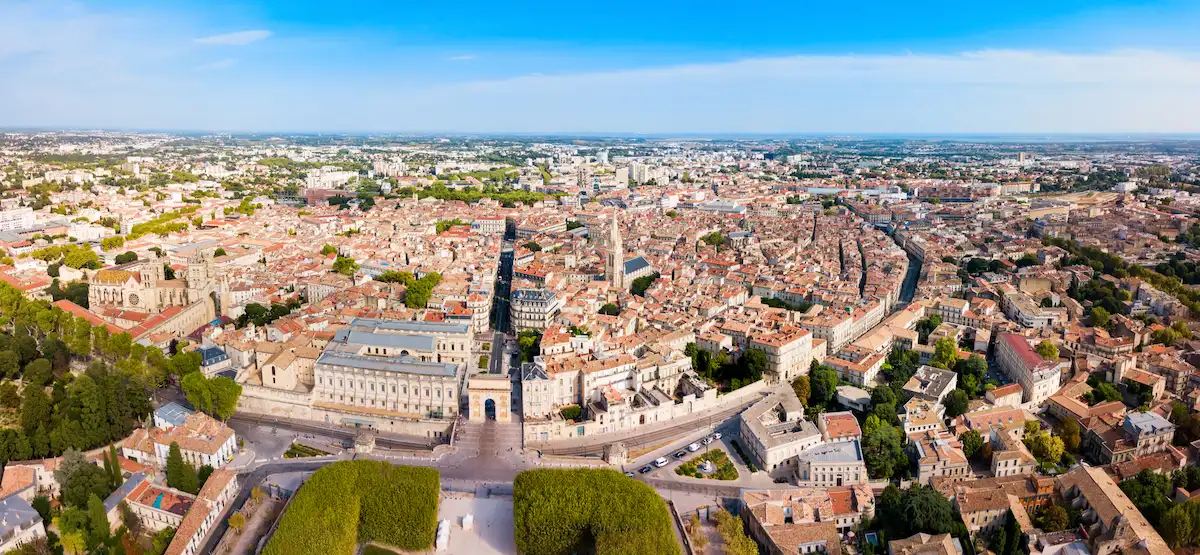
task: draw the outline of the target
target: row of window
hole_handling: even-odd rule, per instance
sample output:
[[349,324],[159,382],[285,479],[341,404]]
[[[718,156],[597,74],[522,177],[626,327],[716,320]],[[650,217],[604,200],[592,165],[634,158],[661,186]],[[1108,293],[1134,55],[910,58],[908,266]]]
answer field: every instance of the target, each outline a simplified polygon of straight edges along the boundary
[[[375,382],[369,382],[357,381],[357,389],[366,390],[373,392],[377,391]],[[350,389],[356,389],[355,381],[351,380],[344,380],[340,378],[337,381],[337,387],[344,388],[347,382]],[[323,377],[317,377],[318,385],[326,385],[333,386],[333,378],[330,378],[327,385]],[[454,399],[454,390],[451,388],[446,388],[446,399]],[[408,395],[408,385],[403,385],[399,387],[401,395]],[[441,389],[433,389],[432,392],[435,398],[441,398],[442,394]],[[387,384],[378,384],[378,392],[387,392]],[[425,387],[423,396],[428,397],[431,395],[431,388]],[[413,394],[421,396],[421,388],[417,387],[413,387]],[[393,394],[397,394],[397,385],[393,384],[390,387]]]
[[[389,409],[387,401],[376,401],[375,399],[357,398],[351,395],[348,400],[349,404],[356,404],[361,402],[361,406],[377,407],[383,409]],[[435,407],[428,405],[423,406],[416,404],[411,404],[411,410],[422,411],[427,414],[435,410],[441,411],[443,407]],[[405,403],[401,404],[394,401],[390,403],[390,409],[394,411],[398,411],[402,410],[406,411],[410,410],[410,403]],[[331,401],[336,400],[340,402],[347,402],[347,398],[345,395],[337,395],[330,393],[324,396]]]

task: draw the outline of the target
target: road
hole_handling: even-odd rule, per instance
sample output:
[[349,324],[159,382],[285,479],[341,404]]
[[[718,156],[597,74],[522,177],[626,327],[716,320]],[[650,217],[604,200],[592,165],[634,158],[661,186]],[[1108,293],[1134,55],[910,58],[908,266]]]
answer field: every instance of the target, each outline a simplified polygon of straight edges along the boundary
[[[238,413],[230,418],[230,422],[261,426],[269,426],[280,429],[303,433],[314,434],[346,440],[354,440],[357,430],[353,428],[315,423],[291,419],[246,413]],[[387,449],[430,450],[434,445],[429,439],[416,436],[406,436],[392,433],[380,432],[376,438],[376,445]]]
[[489,366],[489,372],[492,374],[504,374],[504,352],[506,339],[505,334],[499,331],[495,331],[492,336]]

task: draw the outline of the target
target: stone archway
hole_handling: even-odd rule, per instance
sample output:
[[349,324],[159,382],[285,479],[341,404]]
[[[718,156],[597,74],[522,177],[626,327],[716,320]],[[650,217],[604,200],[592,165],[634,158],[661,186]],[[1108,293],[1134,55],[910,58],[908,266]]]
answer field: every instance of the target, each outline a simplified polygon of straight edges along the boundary
[[493,419],[498,422],[511,422],[511,409],[510,404],[512,384],[507,376],[478,375],[469,378],[467,391],[468,399],[468,420],[473,422]]

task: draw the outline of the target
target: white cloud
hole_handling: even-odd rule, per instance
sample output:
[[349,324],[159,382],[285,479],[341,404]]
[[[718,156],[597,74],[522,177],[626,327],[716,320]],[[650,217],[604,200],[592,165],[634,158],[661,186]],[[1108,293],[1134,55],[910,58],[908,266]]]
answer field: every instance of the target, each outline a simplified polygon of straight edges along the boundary
[[447,57],[445,61],[471,61],[477,59],[477,56],[473,54],[462,54],[464,55],[459,55]]
[[233,67],[237,63],[237,59],[228,58],[200,65],[196,67],[196,71],[212,71],[226,69]]
[[195,43],[211,45],[242,46],[265,39],[272,36],[272,32],[267,30],[249,30],[206,37],[195,39]]

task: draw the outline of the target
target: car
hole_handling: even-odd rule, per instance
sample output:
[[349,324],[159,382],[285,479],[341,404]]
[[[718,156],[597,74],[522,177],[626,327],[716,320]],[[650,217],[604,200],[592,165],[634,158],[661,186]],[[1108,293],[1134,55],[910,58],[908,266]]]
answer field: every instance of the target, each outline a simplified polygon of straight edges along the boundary
[[711,437],[715,440],[719,440],[722,439],[722,434],[719,432],[715,432]]
[[681,450],[673,454],[673,456],[677,459],[681,459],[683,458],[687,455],[687,451],[683,450]]
[[653,462],[654,466],[660,468],[665,466],[668,464],[668,460],[663,457],[659,457]]
[[686,448],[689,452],[694,452],[698,451],[700,447],[699,444],[695,443],[690,443]]
[[706,437],[701,440],[702,445],[709,445],[715,441],[714,438],[710,437]]
[[644,474],[652,472],[654,469],[651,465],[647,465],[638,470],[640,473]]
[[636,475],[635,473],[631,471],[628,471],[624,473],[627,477],[635,477]]

